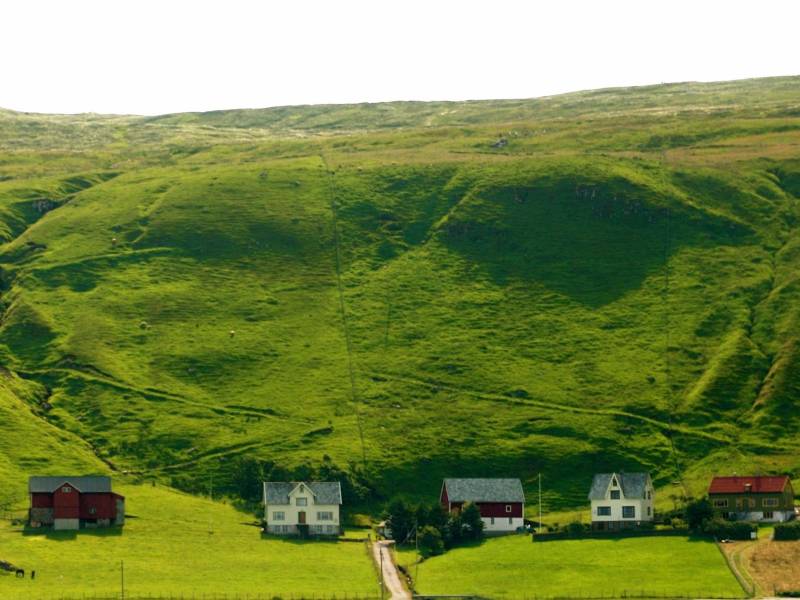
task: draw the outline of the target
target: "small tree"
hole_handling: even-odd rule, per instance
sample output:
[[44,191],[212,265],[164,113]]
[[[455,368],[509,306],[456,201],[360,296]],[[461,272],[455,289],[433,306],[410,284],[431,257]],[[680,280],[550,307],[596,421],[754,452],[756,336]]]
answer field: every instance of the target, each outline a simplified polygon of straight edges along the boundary
[[690,529],[695,530],[701,530],[705,522],[712,519],[714,516],[714,511],[709,501],[704,498],[689,503],[686,508],[686,520]]
[[442,532],[446,529],[449,515],[446,509],[440,503],[434,503],[427,510],[426,518],[422,522],[435,528]]
[[453,513],[449,517],[443,531],[444,542],[446,547],[450,548],[462,542],[464,538],[463,533],[463,525],[461,515],[457,513]]
[[439,530],[431,526],[425,526],[420,529],[418,533],[418,546],[421,555],[425,558],[442,554],[445,548],[443,542],[442,535]]
[[461,517],[463,536],[465,540],[479,540],[483,535],[484,524],[481,517],[479,508],[473,503],[468,503],[464,506]]
[[415,525],[415,516],[408,504],[402,499],[394,499],[387,507],[385,511],[385,518],[390,529],[394,540],[398,543],[403,543],[409,538]]

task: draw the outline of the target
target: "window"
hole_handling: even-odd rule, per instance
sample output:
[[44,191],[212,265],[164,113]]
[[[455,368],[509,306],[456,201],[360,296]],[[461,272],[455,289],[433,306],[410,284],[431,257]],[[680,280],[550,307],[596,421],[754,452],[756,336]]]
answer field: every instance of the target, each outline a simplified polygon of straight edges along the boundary
[[513,525],[513,517],[509,517],[508,519],[508,523],[509,525]]
[[612,477],[612,479],[611,483],[612,487],[618,487],[618,485],[616,477]]
[[756,507],[756,499],[754,498],[749,498],[748,501],[749,508],[751,508],[751,509]]
[[652,499],[652,491],[648,490],[647,493],[647,498],[648,500]]
[[610,495],[610,499],[612,499],[616,500],[620,499],[620,490],[611,490]]
[[780,504],[777,498],[764,498],[762,501],[762,506],[767,507],[776,507]]
[[505,512],[508,513],[512,512],[512,506],[510,505],[506,505],[505,508]]
[[333,534],[337,533],[336,526],[334,525],[327,525],[327,533],[332,534]]
[[313,533],[318,534],[323,532],[323,526],[321,525],[310,525],[309,528],[311,533]]
[[281,511],[274,511],[272,517],[273,515],[273,521],[284,521],[285,519],[285,512]]
[[69,486],[64,486],[61,491],[64,493],[70,493],[72,492],[72,488]]
[[631,519],[635,518],[635,506],[623,506],[622,509],[622,518]]
[[611,516],[611,507],[609,506],[598,506],[597,509],[597,515],[600,516]]
[[331,511],[321,511],[317,513],[317,520],[322,521],[332,521],[333,519],[333,512]]
[[296,505],[299,506],[307,506],[308,499],[304,497],[299,497],[297,498],[296,499]]
[[495,524],[495,519],[496,518],[492,517],[490,519],[490,524],[493,525]]
[[714,499],[712,502],[713,507],[716,508],[727,508],[728,506],[728,499]]
[[773,519],[773,512],[771,511],[764,511],[763,514],[763,519]]
[[94,515],[97,513],[97,509],[94,507],[90,507],[89,510],[89,514]]
[[647,508],[647,516],[650,516],[651,514],[651,508],[649,505]]

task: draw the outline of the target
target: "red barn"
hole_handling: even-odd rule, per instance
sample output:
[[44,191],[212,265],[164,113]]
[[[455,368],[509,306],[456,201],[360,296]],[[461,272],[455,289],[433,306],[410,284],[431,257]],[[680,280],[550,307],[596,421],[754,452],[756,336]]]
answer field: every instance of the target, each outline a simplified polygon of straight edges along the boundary
[[78,529],[82,527],[106,527],[112,525],[123,525],[125,513],[125,497],[112,492],[111,477],[99,476],[66,476],[62,477],[30,477],[29,482],[30,503],[29,518],[31,527],[51,526],[55,529]]
[[450,513],[459,512],[466,502],[477,504],[484,524],[484,532],[491,533],[513,532],[524,526],[524,505],[525,499],[522,485],[520,479],[505,479],[474,478],[470,479],[444,479],[440,496],[441,505]]

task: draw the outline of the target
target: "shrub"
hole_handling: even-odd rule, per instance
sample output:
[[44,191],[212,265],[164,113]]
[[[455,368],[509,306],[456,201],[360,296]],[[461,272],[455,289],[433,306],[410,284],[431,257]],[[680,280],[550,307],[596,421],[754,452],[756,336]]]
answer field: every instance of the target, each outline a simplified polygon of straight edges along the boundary
[[569,536],[578,536],[582,535],[586,532],[588,528],[582,523],[577,521],[568,524],[565,529],[565,530]]
[[687,523],[683,520],[679,518],[672,518],[669,524],[673,529],[678,530],[687,529]]
[[426,526],[420,529],[418,536],[418,546],[421,555],[425,558],[442,554],[445,548],[442,536],[439,530],[431,526]]
[[800,539],[800,521],[792,521],[790,522],[777,524],[774,529],[774,534],[773,539],[782,541],[785,540],[796,540]]
[[695,530],[701,530],[705,522],[714,518],[713,509],[710,502],[706,498],[694,501],[688,504],[686,508],[686,520],[690,529]]
[[747,540],[751,539],[751,533],[757,530],[757,526],[751,523],[742,521],[736,522],[727,521],[720,518],[708,519],[704,524],[702,531],[721,539]]
[[477,540],[481,538],[483,534],[484,524],[480,514],[479,508],[474,503],[467,503],[464,508],[461,515],[461,521],[464,540]]

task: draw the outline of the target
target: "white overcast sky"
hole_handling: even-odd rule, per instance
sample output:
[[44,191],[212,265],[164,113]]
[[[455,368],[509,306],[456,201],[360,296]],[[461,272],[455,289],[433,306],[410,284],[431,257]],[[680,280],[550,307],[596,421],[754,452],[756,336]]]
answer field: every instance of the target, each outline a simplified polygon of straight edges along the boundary
[[196,1],[144,0],[0,0],[0,107],[33,112],[157,113],[298,104],[398,100],[525,98],[591,88],[693,80],[705,81],[800,74],[800,0],[719,1],[685,0],[517,0],[372,0]]

